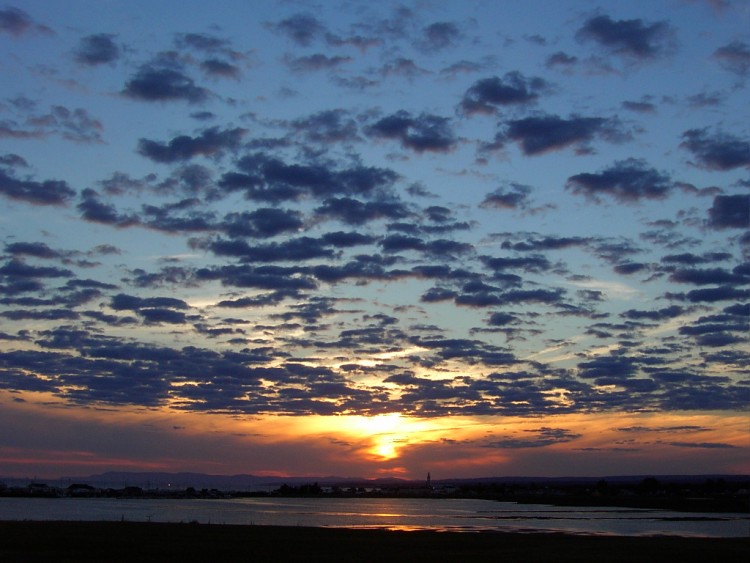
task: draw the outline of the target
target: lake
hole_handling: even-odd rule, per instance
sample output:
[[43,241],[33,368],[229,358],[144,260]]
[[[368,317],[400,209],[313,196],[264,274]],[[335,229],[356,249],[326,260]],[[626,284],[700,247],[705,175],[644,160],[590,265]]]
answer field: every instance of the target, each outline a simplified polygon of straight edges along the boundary
[[750,537],[750,515],[731,513],[688,513],[660,510],[605,507],[563,507],[468,499],[312,498],[183,499],[43,498],[0,498],[0,520],[132,521],[137,522],[193,522],[219,524],[368,528],[407,530],[530,532],[561,532],[573,534],[601,534],[630,536],[657,535],[720,537]]

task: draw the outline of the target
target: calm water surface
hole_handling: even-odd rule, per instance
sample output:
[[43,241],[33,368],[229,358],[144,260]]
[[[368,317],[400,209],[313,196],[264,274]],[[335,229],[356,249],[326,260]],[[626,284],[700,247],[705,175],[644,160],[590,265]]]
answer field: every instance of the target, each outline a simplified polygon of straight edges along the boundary
[[222,524],[329,527],[378,528],[410,530],[427,529],[442,531],[482,531],[561,532],[579,534],[664,535],[723,537],[750,537],[750,516],[746,514],[722,513],[688,513],[647,509],[566,507],[461,499],[369,499],[351,498],[329,499],[264,498],[207,500],[135,499],[74,499],[0,498],[0,520],[59,520],[92,521],[114,520],[168,522],[192,522]]

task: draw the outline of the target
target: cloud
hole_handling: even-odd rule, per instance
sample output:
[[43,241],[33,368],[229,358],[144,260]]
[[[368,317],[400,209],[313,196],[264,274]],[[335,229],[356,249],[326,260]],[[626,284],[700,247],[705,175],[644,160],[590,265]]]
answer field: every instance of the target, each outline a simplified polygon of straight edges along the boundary
[[297,134],[302,134],[308,142],[327,144],[338,142],[350,142],[359,141],[357,122],[345,110],[336,109],[322,111],[304,118],[295,119],[289,123],[290,128]]
[[690,151],[697,158],[699,166],[713,170],[729,170],[740,167],[750,167],[750,141],[744,140],[732,135],[721,133],[710,135],[705,127],[704,129],[691,129],[681,135],[684,140],[680,146]]
[[668,442],[665,444],[676,447],[690,448],[713,449],[719,449],[734,448],[738,447],[731,444],[724,443],[710,442],[686,442],[677,441],[673,442]]
[[8,7],[4,9],[0,9],[0,32],[8,33],[17,37],[29,32],[37,32],[47,34],[52,34],[52,30],[49,27],[35,23],[31,17],[24,11],[14,7]]
[[688,252],[684,253],[666,255],[661,258],[661,263],[671,264],[694,265],[730,260],[733,256],[729,253],[725,252],[709,252],[702,255]]
[[547,57],[545,64],[546,67],[551,69],[556,68],[560,68],[567,71],[578,63],[578,59],[576,56],[570,55],[562,51],[559,51]]
[[457,25],[451,22],[435,22],[424,28],[423,28],[421,37],[417,44],[421,50],[429,53],[442,50],[456,45],[462,36],[461,32]]
[[175,41],[178,46],[184,48],[190,48],[210,53],[218,53],[229,51],[229,41],[209,34],[201,33],[181,33],[176,36]]
[[76,61],[84,65],[93,66],[110,63],[116,61],[120,56],[120,49],[114,41],[114,35],[102,33],[87,36],[80,39],[79,45],[75,53],[75,57]]
[[[286,267],[274,265],[255,266],[248,264],[228,265],[218,267],[197,269],[195,276],[199,281],[220,280],[223,285],[232,287],[253,288],[268,290],[293,291],[317,289],[317,285],[309,274],[295,267]],[[225,303],[232,301],[221,301]]]
[[205,59],[200,65],[200,68],[207,74],[217,77],[238,78],[240,74],[240,68],[224,60],[216,58]]
[[523,432],[529,436],[524,435],[506,436],[496,440],[495,439],[485,444],[485,447],[493,448],[512,449],[519,449],[545,447],[560,443],[565,443],[570,442],[582,437],[582,434],[576,433],[566,429],[546,427],[542,427],[532,430],[523,430]]
[[30,256],[45,259],[55,259],[63,257],[63,253],[52,249],[47,244],[43,243],[15,242],[17,243],[8,243],[5,247],[5,252],[17,256]]
[[229,41],[209,34],[199,33],[182,33],[175,36],[175,45],[182,50],[191,49],[208,55],[210,57],[201,61],[199,66],[205,73],[214,77],[239,78],[241,71],[235,62],[248,58],[244,54],[232,49]]
[[382,65],[380,70],[380,74],[385,77],[396,76],[401,76],[411,80],[417,79],[421,76],[429,74],[430,72],[418,66],[413,60],[402,57],[398,57]]
[[419,152],[446,152],[452,150],[458,142],[452,131],[449,118],[423,113],[415,117],[408,112],[402,110],[380,119],[365,130],[370,137],[399,140],[403,147]]
[[262,153],[256,153],[239,159],[238,165],[242,173],[226,173],[218,185],[231,191],[244,190],[247,199],[274,202],[298,199],[305,195],[322,199],[336,195],[357,195],[365,197],[381,196],[388,192],[398,178],[397,174],[390,169],[357,165],[350,168],[337,168],[329,161],[313,162],[305,164],[289,164],[278,158]]
[[709,210],[709,226],[716,229],[725,229],[729,228],[746,229],[750,226],[750,195],[744,194],[738,195],[719,195],[714,198],[712,206]]
[[647,99],[643,99],[640,101],[626,101],[622,102],[622,107],[630,111],[643,114],[654,114],[657,108],[655,104]]
[[47,206],[65,206],[77,193],[64,180],[45,180],[40,182],[28,179],[22,180],[13,176],[11,170],[0,170],[0,194],[8,198],[34,205]]
[[528,156],[541,154],[548,151],[557,150],[573,145],[578,145],[577,152],[582,153],[592,152],[588,145],[597,135],[607,140],[619,140],[628,137],[616,120],[603,118],[574,116],[569,119],[564,119],[558,116],[550,115],[545,115],[508,121],[504,132],[500,138],[509,139],[519,143],[524,154]]
[[198,155],[207,156],[218,156],[227,151],[232,151],[237,149],[246,130],[239,128],[220,130],[217,126],[205,130],[195,137],[184,135],[173,138],[169,143],[162,143],[146,139],[140,139],[138,145],[138,153],[156,162],[167,163],[188,160]]
[[289,232],[296,232],[302,229],[303,225],[299,212],[295,211],[276,208],[260,208],[250,212],[235,212],[227,214],[220,228],[232,238],[249,237],[266,238]]
[[615,164],[599,173],[583,173],[569,177],[566,183],[566,189],[570,190],[575,194],[581,194],[596,202],[600,201],[600,195],[608,195],[621,202],[626,203],[636,202],[641,199],[663,199],[673,190],[674,184],[668,176],[648,166],[644,160],[631,158],[626,160],[614,162]]
[[733,73],[744,77],[750,73],[750,45],[740,41],[734,41],[726,45],[717,49],[713,54],[713,58],[716,59],[723,68]]
[[507,209],[513,210],[518,209],[526,209],[529,204],[529,195],[533,189],[529,186],[516,183],[509,183],[508,187],[500,187],[486,195],[480,206],[484,208]]
[[295,57],[285,57],[285,62],[292,71],[299,72],[305,72],[327,70],[334,69],[353,60],[350,56],[330,56],[320,53],[307,56]]
[[34,113],[35,106],[33,102],[28,104],[17,103],[13,105],[22,112],[23,123],[19,123],[14,120],[7,120],[0,122],[0,137],[7,137],[21,139],[43,138],[49,135],[56,134],[67,140],[83,143],[103,143],[101,135],[103,128],[102,123],[97,119],[91,116],[86,109],[78,108],[72,110],[64,106],[58,105],[51,106],[47,113]]
[[671,272],[669,277],[670,281],[681,283],[686,283],[696,285],[723,284],[746,284],[750,283],[750,277],[741,273],[735,272],[730,272],[722,268],[702,269],[677,269]]
[[741,301],[750,298],[750,290],[740,289],[730,286],[724,285],[718,287],[692,290],[687,293],[686,297],[688,301],[696,303],[711,303],[728,300]]
[[468,114],[480,113],[485,114],[495,114],[503,106],[509,106],[530,104],[536,101],[541,93],[548,89],[549,85],[544,79],[537,77],[528,78],[516,70],[505,74],[503,78],[495,77],[482,79],[474,83],[464,94],[460,107]]
[[620,20],[613,20],[608,16],[602,15],[589,18],[577,32],[576,37],[582,40],[591,40],[611,51],[612,53],[635,59],[644,60],[655,58],[663,54],[669,49],[671,37],[673,33],[672,29],[667,22],[647,23],[640,19]]
[[73,271],[52,267],[44,267],[29,265],[22,260],[16,259],[12,259],[0,268],[0,275],[9,278],[31,278],[35,279],[69,277],[74,277]]
[[81,192],[81,200],[77,206],[83,219],[92,222],[111,225],[121,227],[128,227],[138,224],[138,221],[132,217],[120,215],[114,206],[102,202],[99,193],[92,189],[88,188]]
[[326,28],[318,19],[311,15],[299,13],[276,23],[272,23],[266,24],[270,29],[290,39],[296,44],[304,47],[308,46],[325,35]]
[[189,319],[184,311],[190,308],[187,303],[180,299],[168,297],[160,297],[142,298],[122,293],[113,296],[109,305],[113,309],[117,311],[130,310],[142,317],[147,324],[159,324],[163,323],[172,324],[184,324]]
[[127,97],[143,101],[156,102],[182,100],[192,103],[204,102],[209,96],[209,92],[205,89],[195,85],[194,81],[178,68],[161,67],[145,64],[136,73],[126,84],[122,92]]
[[301,237],[294,239],[289,239],[281,243],[274,242],[266,244],[249,244],[245,241],[235,240],[228,241],[220,239],[208,243],[208,249],[218,256],[231,256],[239,258],[243,262],[261,262],[268,263],[290,261],[304,261],[319,258],[334,258],[334,251],[326,245],[323,240],[310,237]]

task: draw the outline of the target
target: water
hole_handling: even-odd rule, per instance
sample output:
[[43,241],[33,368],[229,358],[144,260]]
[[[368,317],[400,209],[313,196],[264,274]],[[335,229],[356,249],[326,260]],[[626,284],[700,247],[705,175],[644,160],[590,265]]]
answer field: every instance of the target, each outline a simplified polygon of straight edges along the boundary
[[440,531],[557,532],[576,534],[602,534],[631,536],[662,535],[718,537],[750,537],[750,515],[730,513],[686,513],[660,510],[598,507],[559,507],[547,505],[529,505],[481,500],[457,499],[279,498],[225,499],[218,500],[165,499],[0,498],[0,520],[134,521],[139,522],[193,522],[219,524],[370,528],[401,530],[427,529]]

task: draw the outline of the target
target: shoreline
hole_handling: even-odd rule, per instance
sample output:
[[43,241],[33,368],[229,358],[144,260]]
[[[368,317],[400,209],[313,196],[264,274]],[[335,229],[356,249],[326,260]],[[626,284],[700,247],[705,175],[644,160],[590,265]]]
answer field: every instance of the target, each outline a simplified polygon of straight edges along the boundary
[[606,560],[610,563],[637,561],[641,563],[672,561],[686,563],[713,560],[729,562],[750,560],[750,538],[714,538],[671,536],[623,536],[546,533],[432,531],[428,530],[400,531],[373,529],[179,523],[48,521],[7,521],[0,521],[0,559],[6,563],[45,561],[207,561],[324,561],[332,563],[347,561],[366,562],[370,561],[409,562],[499,561],[531,563],[545,561],[586,563]]

